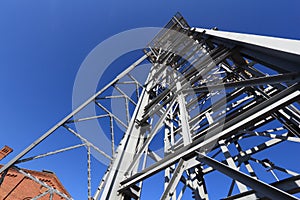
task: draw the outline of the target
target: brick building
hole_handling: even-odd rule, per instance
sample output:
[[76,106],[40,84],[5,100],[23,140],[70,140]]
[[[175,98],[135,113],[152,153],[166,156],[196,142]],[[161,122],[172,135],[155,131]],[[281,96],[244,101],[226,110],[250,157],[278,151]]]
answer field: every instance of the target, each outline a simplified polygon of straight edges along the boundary
[[[5,177],[3,182],[0,187],[0,200],[28,200],[41,194],[40,200],[49,200],[51,195],[53,200],[60,200],[71,199],[70,195],[63,186],[57,177],[53,172],[45,171],[37,171],[22,169],[10,168]],[[48,193],[49,189],[53,192]],[[38,179],[33,180],[35,176]],[[65,196],[58,194],[64,194]],[[40,184],[44,184],[44,186]]]
[[5,145],[0,151],[0,160],[2,160],[4,158],[13,151],[13,149]]

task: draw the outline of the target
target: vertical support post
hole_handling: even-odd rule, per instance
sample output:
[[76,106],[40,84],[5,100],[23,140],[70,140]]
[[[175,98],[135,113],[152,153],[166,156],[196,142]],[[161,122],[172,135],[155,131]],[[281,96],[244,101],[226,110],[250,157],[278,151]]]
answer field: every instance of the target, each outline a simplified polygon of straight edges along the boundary
[[[189,124],[188,121],[189,121],[188,117],[189,115],[186,108],[186,103],[184,95],[182,92],[179,92],[178,97],[177,96],[179,107],[180,113],[180,117],[182,130],[182,134],[184,146],[185,146],[191,143],[192,141],[191,137]],[[181,83],[178,81],[176,84],[177,90],[180,91],[182,87],[181,88]]]
[[90,199],[92,194],[91,191],[91,149],[90,145],[87,145],[87,172],[88,188],[88,199]]

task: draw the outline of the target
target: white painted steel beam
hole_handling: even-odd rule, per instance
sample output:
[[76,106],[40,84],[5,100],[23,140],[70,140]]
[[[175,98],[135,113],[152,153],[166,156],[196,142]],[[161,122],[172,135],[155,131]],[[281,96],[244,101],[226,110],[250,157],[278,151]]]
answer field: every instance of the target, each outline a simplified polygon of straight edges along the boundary
[[230,40],[234,42],[238,42],[242,44],[254,45],[258,47],[262,47],[270,49],[284,52],[293,54],[300,55],[300,40],[287,39],[275,37],[266,36],[250,34],[231,32],[217,30],[198,28],[196,28],[196,31],[201,33],[203,32],[207,35],[226,40]]
[[211,41],[216,43],[219,45],[224,45],[230,48],[238,47],[239,52],[249,58],[259,62],[264,65],[268,66],[279,72],[293,72],[300,71],[299,65],[300,63],[299,57],[300,53],[300,40],[296,40],[256,35],[230,32],[216,30],[212,30],[199,28],[195,28],[196,32],[203,33],[203,37],[207,38]]
[[300,96],[299,85],[296,85],[260,104],[254,108],[244,113],[236,119],[231,120],[224,125],[224,129],[223,131],[211,134],[212,136],[203,140],[203,138],[199,138],[189,145],[181,148],[172,154],[167,156],[163,159],[142,171],[125,180],[121,183],[122,185],[121,190],[125,189],[131,185],[136,183],[162,170],[178,161],[181,158],[194,155],[196,150],[198,150],[225,136],[242,127],[247,124],[252,123],[256,120],[259,120],[259,118],[273,111],[282,107],[288,103],[294,100]]

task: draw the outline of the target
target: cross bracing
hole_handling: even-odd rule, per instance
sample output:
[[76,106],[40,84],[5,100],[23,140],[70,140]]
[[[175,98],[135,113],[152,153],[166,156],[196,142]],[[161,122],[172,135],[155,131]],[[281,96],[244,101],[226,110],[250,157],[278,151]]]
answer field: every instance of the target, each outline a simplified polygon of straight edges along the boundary
[[[144,49],[144,55],[91,97],[3,167],[1,172],[23,163],[85,146],[87,154],[87,195],[89,199],[147,199],[148,179],[152,185],[152,193],[158,192],[157,197],[161,199],[210,199],[216,191],[225,199],[299,199],[299,168],[293,169],[294,164],[278,161],[278,156],[291,157],[297,163],[297,156],[290,151],[290,146],[299,143],[300,123],[299,101],[300,97],[299,85],[300,41],[261,36],[195,28],[190,27],[180,14],[176,14],[171,20]],[[106,119],[110,127],[106,130],[111,142],[109,151],[102,149],[76,130],[75,123]],[[62,129],[80,139],[81,143],[28,157],[28,153],[58,129]],[[91,151],[97,152],[107,163],[107,169],[97,187],[92,185]],[[144,82],[140,82],[134,71],[146,61],[150,63],[148,75]],[[92,104],[97,110],[97,115],[78,118],[80,112]],[[122,117],[115,113],[108,102],[118,99],[124,115]],[[224,181],[229,184],[223,188],[216,188],[209,183]],[[279,155],[274,155],[278,151],[283,152]],[[121,140],[115,138],[121,135]]]

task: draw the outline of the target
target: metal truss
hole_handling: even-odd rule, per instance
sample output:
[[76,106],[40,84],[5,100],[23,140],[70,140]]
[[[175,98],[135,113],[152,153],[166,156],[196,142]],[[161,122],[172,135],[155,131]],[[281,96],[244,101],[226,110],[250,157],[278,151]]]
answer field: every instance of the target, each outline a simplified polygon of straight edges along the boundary
[[[87,153],[87,190],[89,199],[142,199],[149,194],[145,190],[148,178],[153,186],[151,193],[157,188],[161,188],[160,199],[209,199],[214,191],[223,192],[223,199],[298,199],[300,190],[300,180],[299,169],[289,169],[289,163],[272,162],[272,150],[278,148],[283,152],[279,156],[293,156],[296,163],[298,157],[288,153],[290,143],[300,143],[300,114],[299,110],[300,88],[300,41],[195,28],[191,28],[178,12],[165,27],[144,49],[145,54],[99,91],[34,142],[27,148],[0,169],[1,173],[18,164],[78,148],[86,147]],[[111,151],[107,152],[91,142],[76,130],[75,123],[102,119],[109,119],[110,128],[107,134],[111,141]],[[81,139],[82,143],[34,156],[24,157],[41,142],[60,128]],[[109,164],[105,173],[97,188],[93,189],[91,183],[91,150],[99,153]],[[132,72],[147,60],[152,64],[146,81],[142,83]],[[124,120],[116,115],[107,103],[115,99],[122,99],[125,116]],[[210,177],[215,173],[223,175],[213,181],[229,180],[228,188],[215,188],[208,184]],[[97,115],[75,118],[87,105],[93,105],[98,109]],[[122,139],[118,142],[115,135],[122,135]],[[48,193],[60,192],[48,189]],[[123,131],[115,126],[124,127]],[[119,94],[112,94],[113,89]],[[153,181],[154,176],[161,176]],[[128,87],[133,88],[129,94]]]
[[50,186],[29,173],[24,171],[21,169],[16,168],[16,170],[22,174],[26,177],[30,179],[39,184],[47,189],[46,191],[41,194],[37,195],[38,196],[31,198],[34,200],[36,200],[40,198],[46,196],[44,195],[50,194],[49,197],[50,200],[54,199],[53,198],[53,195],[56,194],[60,196],[62,198],[67,200],[71,200],[73,199],[67,196],[67,195],[63,193],[51,186]]

